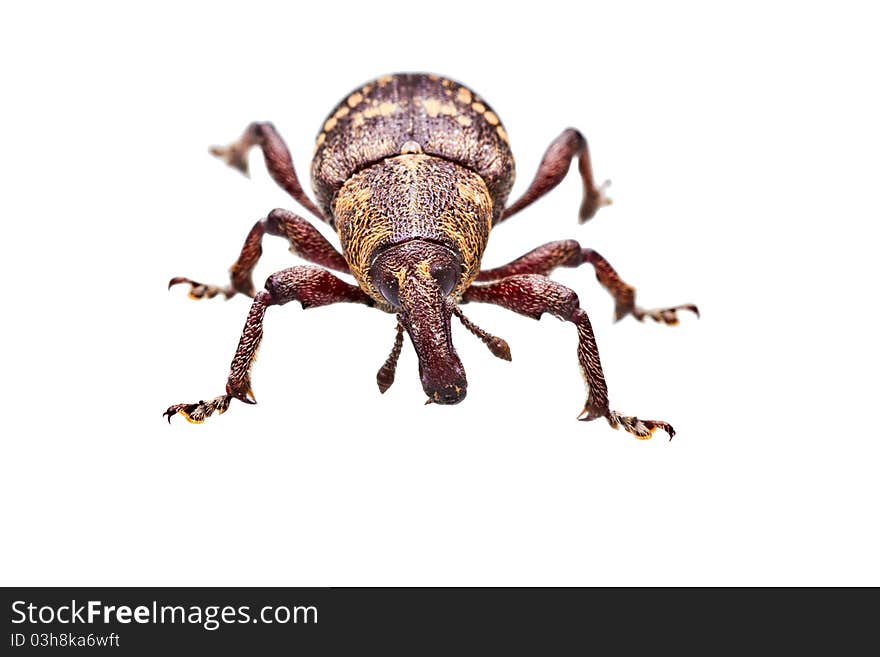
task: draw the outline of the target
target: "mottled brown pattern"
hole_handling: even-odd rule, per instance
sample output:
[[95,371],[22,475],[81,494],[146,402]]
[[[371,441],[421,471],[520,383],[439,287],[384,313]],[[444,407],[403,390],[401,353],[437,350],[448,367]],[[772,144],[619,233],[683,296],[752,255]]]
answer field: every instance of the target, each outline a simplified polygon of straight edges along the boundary
[[331,111],[319,133],[312,168],[312,180],[319,206],[332,216],[335,195],[354,174],[365,167],[401,153],[401,147],[409,141],[420,145],[423,153],[454,162],[480,175],[489,191],[497,220],[513,184],[515,176],[515,164],[503,127],[489,105],[473,91],[454,81],[429,74],[396,74],[374,80],[354,90]]
[[334,209],[338,234],[349,268],[361,287],[377,300],[384,299],[370,276],[369,270],[376,255],[381,249],[413,239],[422,239],[442,244],[456,250],[462,256],[463,270],[452,294],[458,295],[477,275],[491,226],[492,202],[483,180],[473,172],[451,162],[425,155],[412,154],[389,158],[354,175],[340,190]]
[[[304,308],[340,302],[358,302],[398,316],[394,347],[376,377],[381,393],[392,385],[405,331],[416,350],[422,387],[430,403],[455,404],[465,399],[468,379],[452,341],[450,321],[453,314],[497,356],[510,361],[510,346],[465,318],[457,303],[489,302],[537,319],[547,312],[575,325],[578,333],[577,358],[589,390],[581,420],[602,418],[644,440],[659,428],[673,436],[670,424],[619,414],[609,408],[608,393],[591,323],[573,291],[543,276],[559,266],[593,265],[599,282],[615,297],[617,318],[627,315],[675,324],[678,310],[698,311],[691,305],[645,311],[635,305],[635,292],[598,253],[571,239],[548,243],[503,266],[480,272],[481,262],[492,226],[532,204],[564,180],[575,157],[584,191],[579,216],[582,223],[611,201],[595,183],[587,142],[579,131],[567,128],[548,148],[530,185],[517,201],[504,209],[515,177],[514,161],[503,125],[491,107],[471,90],[452,80],[429,74],[399,74],[382,76],[354,90],[331,111],[318,134],[311,171],[317,205],[303,192],[287,147],[270,122],[252,123],[237,141],[211,151],[246,174],[248,150],[259,145],[272,178],[310,212],[334,225],[343,250],[340,254],[305,218],[278,208],[252,227],[225,287],[206,285],[178,276],[170,284],[189,283],[191,298],[247,294],[255,297],[231,365],[224,396],[168,407],[165,415],[181,414],[193,423],[224,412],[233,398],[254,404],[250,372],[263,332],[265,309],[297,299]],[[322,268],[300,266],[271,275],[259,293],[251,281],[265,234],[287,237],[293,252],[311,262],[355,276],[357,287],[343,282]],[[495,281],[485,286],[474,281]]]

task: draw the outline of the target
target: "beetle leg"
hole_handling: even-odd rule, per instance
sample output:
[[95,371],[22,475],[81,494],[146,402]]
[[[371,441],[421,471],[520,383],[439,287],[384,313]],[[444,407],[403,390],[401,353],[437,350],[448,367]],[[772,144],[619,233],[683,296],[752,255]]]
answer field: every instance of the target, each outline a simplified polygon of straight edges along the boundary
[[374,305],[373,300],[359,288],[340,280],[324,269],[310,266],[298,266],[272,274],[266,282],[265,289],[255,296],[239,341],[238,347],[232,361],[225,394],[212,400],[172,405],[164,413],[170,422],[172,416],[179,413],[191,422],[200,423],[216,411],[223,414],[233,397],[250,404],[255,403],[251,388],[250,371],[263,335],[263,321],[266,310],[269,306],[282,305],[294,300],[299,301],[304,309],[341,302],[350,302]]
[[210,152],[223,160],[229,165],[249,176],[247,156],[251,147],[259,146],[262,150],[267,168],[273,179],[299,203],[317,217],[326,221],[327,219],[306,194],[299,182],[289,150],[271,122],[254,122],[249,125],[239,139],[226,146],[212,146]]
[[377,374],[377,382],[380,392],[384,394],[393,383],[395,378],[397,363],[402,349],[404,328],[398,319],[396,330],[396,337],[391,352],[383,365],[379,370]]
[[550,313],[565,321],[575,323],[579,338],[577,352],[579,363],[588,388],[588,397],[579,418],[586,422],[603,416],[613,428],[621,427],[641,440],[649,438],[657,428],[662,429],[672,438],[675,430],[666,422],[654,420],[642,420],[633,416],[625,416],[609,408],[607,388],[594,335],[587,313],[580,307],[577,295],[571,290],[543,276],[526,274],[513,276],[487,285],[473,285],[466,290],[462,301],[492,303],[536,319],[545,313]]
[[239,292],[253,298],[256,292],[252,279],[252,273],[262,253],[262,239],[264,234],[285,237],[289,240],[291,252],[310,262],[343,272],[348,274],[349,270],[343,257],[309,221],[287,210],[275,209],[266,217],[255,224],[247,236],[238,259],[230,268],[230,284],[224,287],[203,284],[185,277],[174,277],[169,283],[169,287],[186,282],[190,287],[189,296],[194,299],[212,298],[222,293],[227,300]]
[[689,304],[657,309],[643,309],[635,304],[636,290],[622,280],[607,260],[594,250],[582,248],[578,242],[573,240],[564,240],[545,244],[501,267],[481,271],[475,280],[479,282],[499,280],[513,275],[526,274],[548,275],[559,266],[575,268],[588,263],[594,267],[597,279],[604,289],[610,293],[615,301],[615,320],[618,321],[628,315],[632,315],[641,322],[648,316],[655,321],[673,325],[678,323],[677,310],[687,310],[693,312],[699,317],[699,311],[696,305]]
[[543,157],[536,174],[529,187],[519,199],[504,210],[499,222],[512,216],[543,196],[557,186],[565,177],[569,170],[572,159],[577,155],[579,171],[583,185],[583,197],[579,213],[579,222],[583,223],[592,218],[601,207],[611,204],[611,199],[604,194],[611,181],[606,181],[597,187],[594,181],[587,141],[579,131],[573,128],[568,128],[549,146]]

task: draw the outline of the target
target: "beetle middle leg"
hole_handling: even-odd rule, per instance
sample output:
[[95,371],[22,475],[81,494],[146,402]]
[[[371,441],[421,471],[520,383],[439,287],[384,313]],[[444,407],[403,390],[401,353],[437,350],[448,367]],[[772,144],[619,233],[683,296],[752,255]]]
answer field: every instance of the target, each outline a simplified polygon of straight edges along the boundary
[[253,298],[256,292],[252,280],[252,273],[262,253],[262,237],[266,234],[288,238],[290,245],[290,250],[307,261],[345,273],[350,271],[343,257],[309,221],[285,209],[275,209],[253,226],[246,239],[238,259],[230,268],[230,283],[226,286],[206,285],[185,277],[175,277],[169,282],[169,286],[185,283],[190,285],[189,297],[196,299],[212,298],[222,293],[227,300],[239,292]]
[[578,157],[578,167],[583,186],[583,197],[579,213],[579,221],[583,223],[592,218],[601,207],[611,204],[611,200],[604,193],[610,182],[606,181],[601,185],[597,186],[594,181],[590,157],[586,138],[575,128],[568,128],[549,146],[543,157],[536,174],[529,187],[517,201],[507,207],[498,222],[505,220],[536,201],[557,186],[565,177],[568,172],[573,158]]
[[255,296],[231,364],[230,373],[227,380],[225,394],[210,400],[172,405],[163,413],[170,420],[173,415],[180,414],[192,423],[200,423],[215,412],[225,413],[233,397],[249,404],[256,403],[251,388],[250,371],[263,335],[263,319],[268,306],[283,305],[294,300],[299,301],[304,309],[342,302],[362,303],[371,307],[375,302],[359,288],[340,280],[324,269],[310,266],[298,266],[272,274],[266,282],[265,289]]
[[579,418],[586,422],[603,416],[613,428],[621,427],[640,439],[648,439],[658,427],[666,432],[671,439],[675,432],[670,424],[657,420],[642,420],[633,416],[626,416],[610,409],[607,388],[592,327],[586,312],[581,308],[576,293],[544,276],[529,274],[511,276],[500,281],[485,285],[473,285],[467,289],[463,297],[463,302],[479,302],[495,304],[538,320],[545,312],[576,325],[579,337],[577,350],[578,360],[588,388],[588,396]]
[[576,240],[562,240],[545,244],[501,267],[481,271],[476,278],[476,282],[496,281],[513,275],[528,274],[547,275],[559,266],[575,268],[588,263],[594,267],[597,279],[602,286],[615,299],[615,321],[631,314],[641,322],[647,317],[672,326],[678,323],[677,310],[688,310],[699,316],[697,305],[688,304],[665,308],[643,309],[635,304],[636,289],[623,281],[607,260],[594,250],[583,248]]

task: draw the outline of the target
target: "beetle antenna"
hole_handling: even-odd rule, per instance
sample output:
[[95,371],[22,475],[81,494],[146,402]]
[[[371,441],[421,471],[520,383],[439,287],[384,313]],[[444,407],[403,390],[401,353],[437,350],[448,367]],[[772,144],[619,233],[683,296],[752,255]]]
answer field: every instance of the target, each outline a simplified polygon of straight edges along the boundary
[[511,361],[512,359],[510,349],[508,344],[504,339],[494,336],[477,326],[468,319],[464,315],[457,305],[453,305],[452,311],[459,319],[465,328],[476,336],[487,345],[492,353],[497,357],[504,360]]
[[391,351],[387,359],[377,374],[377,382],[380,392],[384,394],[394,381],[397,364],[402,348],[403,342],[403,334],[404,328],[398,319],[396,337]]

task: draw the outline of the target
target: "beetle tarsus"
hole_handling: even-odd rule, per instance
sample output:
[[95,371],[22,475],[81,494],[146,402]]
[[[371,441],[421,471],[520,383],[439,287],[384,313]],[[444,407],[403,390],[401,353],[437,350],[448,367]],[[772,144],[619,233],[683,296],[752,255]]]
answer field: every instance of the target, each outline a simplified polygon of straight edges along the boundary
[[196,300],[205,298],[209,299],[217,296],[222,295],[228,300],[238,292],[231,286],[222,287],[211,285],[203,284],[185,277],[176,277],[169,280],[168,289],[176,285],[183,284],[190,284],[190,289],[188,293],[189,298]]
[[227,165],[238,170],[246,177],[250,177],[248,162],[248,153],[252,143],[245,141],[243,136],[243,138],[226,146],[214,146],[210,147],[209,152],[213,155],[223,160]]
[[596,215],[599,209],[613,204],[613,200],[606,193],[611,184],[611,180],[605,180],[602,184],[596,187],[586,183],[584,185],[583,199],[580,207],[578,219],[581,225]]
[[232,396],[227,394],[218,397],[212,400],[200,400],[199,402],[188,404],[187,403],[171,405],[163,414],[167,419],[170,424],[173,415],[180,414],[190,423],[199,424],[204,422],[206,418],[211,416],[215,411],[219,414],[223,414],[228,408]]
[[677,313],[678,310],[686,310],[694,313],[699,319],[700,315],[699,310],[696,305],[690,304],[686,304],[668,308],[648,309],[642,309],[636,306],[631,312],[635,318],[642,322],[647,316],[656,322],[672,326],[676,325],[680,322]]
[[640,440],[646,440],[651,438],[656,430],[660,429],[667,433],[670,442],[675,434],[674,428],[667,422],[656,420],[642,420],[634,416],[625,416],[615,411],[610,410],[604,415],[600,415],[592,414],[586,407],[577,418],[581,421],[591,421],[601,417],[605,417],[611,427],[616,429],[622,427],[628,432]]

